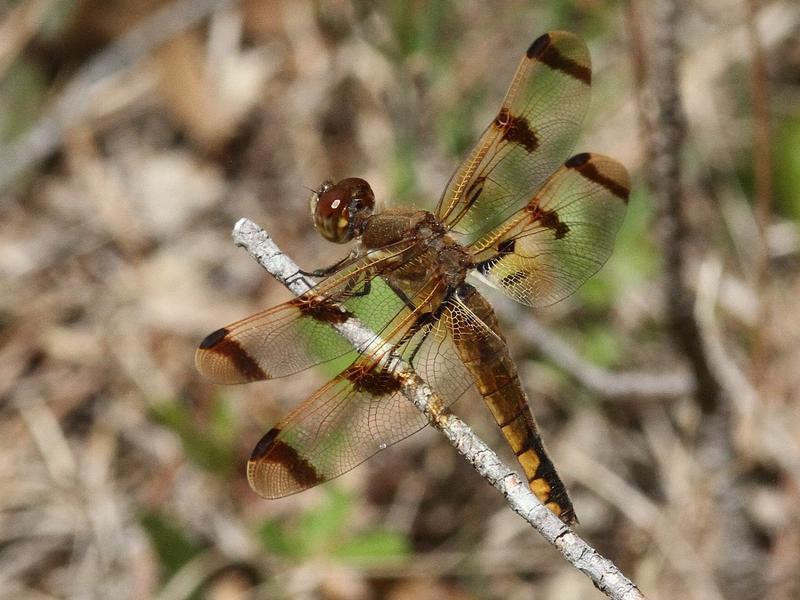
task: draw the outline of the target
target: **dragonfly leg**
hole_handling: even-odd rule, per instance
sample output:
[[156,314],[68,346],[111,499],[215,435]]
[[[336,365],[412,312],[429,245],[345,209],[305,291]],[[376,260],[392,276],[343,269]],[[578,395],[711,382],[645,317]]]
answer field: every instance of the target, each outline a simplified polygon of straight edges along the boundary
[[333,264],[329,266],[311,271],[307,271],[300,269],[299,273],[308,277],[319,278],[326,277],[332,274],[348,264],[348,263],[359,257],[357,252],[355,249],[346,256]]

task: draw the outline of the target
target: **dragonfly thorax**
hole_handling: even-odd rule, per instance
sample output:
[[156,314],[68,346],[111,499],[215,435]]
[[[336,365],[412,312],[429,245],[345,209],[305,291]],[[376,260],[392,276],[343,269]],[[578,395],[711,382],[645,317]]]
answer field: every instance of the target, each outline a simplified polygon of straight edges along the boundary
[[463,283],[469,270],[473,265],[471,256],[467,250],[447,236],[443,240],[444,244],[437,254],[437,269],[441,278],[447,289],[456,289]]

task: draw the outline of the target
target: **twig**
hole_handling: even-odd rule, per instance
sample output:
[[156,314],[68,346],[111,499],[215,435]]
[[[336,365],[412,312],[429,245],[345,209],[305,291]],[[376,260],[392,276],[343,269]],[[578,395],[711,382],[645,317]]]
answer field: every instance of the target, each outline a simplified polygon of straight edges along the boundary
[[[747,15],[746,22],[751,55],[750,87],[752,100],[754,133],[753,156],[753,169],[755,189],[755,217],[759,232],[760,250],[757,263],[756,282],[757,289],[763,290],[769,279],[769,251],[767,243],[767,230],[769,223],[773,183],[772,178],[772,132],[767,71],[763,48],[759,36],[757,19],[761,2],[757,0],[747,0]],[[755,376],[764,372],[765,346],[765,338],[764,331],[769,317],[767,302],[762,302],[760,312],[758,325],[755,329],[752,356],[752,371]]]
[[687,587],[695,592],[694,597],[706,600],[723,600],[723,596],[710,574],[710,570],[706,562],[681,529],[676,527],[673,516],[636,487],[629,484],[603,461],[598,460],[574,447],[570,446],[563,458],[567,467],[578,476],[580,481],[589,489],[615,507],[642,531],[647,533],[659,548],[668,562],[672,564],[680,578],[684,581]]
[[655,35],[652,54],[650,80],[655,106],[655,118],[651,143],[651,161],[650,184],[659,203],[664,249],[669,321],[676,346],[686,355],[697,383],[696,399],[703,416],[702,425],[698,430],[697,451],[709,472],[714,474],[714,498],[717,504],[718,534],[721,550],[716,558],[716,575],[725,596],[740,598],[762,596],[755,592],[764,584],[758,561],[752,558],[761,555],[756,539],[749,525],[734,460],[736,450],[732,438],[731,400],[709,353],[709,346],[703,342],[708,338],[694,310],[694,299],[688,284],[687,265],[691,228],[687,215],[689,211],[683,187],[681,161],[685,138],[685,119],[682,106],[680,85],[678,32],[684,4],[681,0],[657,0],[653,5]]
[[693,296],[687,281],[686,259],[688,254],[689,232],[686,203],[682,180],[681,158],[685,137],[685,120],[681,99],[679,69],[678,29],[682,3],[678,0],[659,0],[653,4],[654,18],[654,43],[651,55],[650,85],[652,92],[655,112],[651,126],[650,151],[650,183],[659,206],[665,261],[668,315],[676,345],[686,356],[696,381],[696,397],[701,410],[706,414],[715,413],[721,404],[720,387],[710,368],[701,340],[699,326],[693,314]]
[[760,402],[758,393],[745,374],[725,349],[724,336],[716,319],[715,314],[723,272],[723,264],[719,258],[713,255],[708,257],[701,263],[698,276],[698,298],[695,308],[695,316],[700,324],[703,337],[702,342],[709,360],[709,364],[731,404],[736,409],[737,417],[748,421],[752,419]]
[[[505,496],[511,508],[526,520],[572,564],[590,578],[596,586],[610,598],[632,600],[645,598],[636,586],[610,561],[603,557],[539,502],[512,469],[502,463],[497,455],[482,441],[478,438],[464,422],[442,407],[436,393],[405,363],[397,358],[391,358],[389,366],[403,382],[402,392],[426,417],[431,425],[443,433],[451,443],[473,466],[477,471]],[[236,244],[245,248],[266,270],[295,294],[302,294],[312,288],[311,284],[299,274],[299,267],[277,247],[265,231],[248,219],[242,219],[234,226],[233,237]],[[353,317],[337,327],[338,331],[358,349],[373,344],[377,336]]]
[[195,25],[210,14],[231,4],[234,0],[178,0],[153,13],[86,64],[73,78],[54,103],[30,130],[0,151],[0,192],[4,189],[20,174],[58,149],[66,131],[86,116],[90,109],[92,97],[96,94],[100,83],[109,77],[135,65],[156,48],[178,33]]
[[[755,185],[756,219],[763,239],[765,240],[771,206],[772,186],[772,132],[769,102],[769,87],[764,49],[759,38],[758,23],[760,0],[747,0],[746,4],[748,8],[746,22],[752,62],[750,78],[754,123],[753,165]],[[763,249],[766,259],[766,248]]]
[[[678,397],[693,393],[695,389],[693,377],[686,370],[676,370],[670,373],[639,371],[614,371],[602,368],[586,360],[569,344],[530,314],[509,304],[508,312],[513,314],[514,322],[519,323],[517,329],[524,332],[525,339],[530,342],[545,356],[559,368],[574,378],[583,386],[605,397]],[[498,302],[504,304],[504,299]]]
[[[625,0],[625,21],[631,60],[631,64],[638,111],[637,119],[641,137],[645,140],[651,139],[653,123],[647,118],[647,107],[649,103],[649,89],[647,85],[647,76],[648,54],[644,38],[644,25],[641,15],[641,9],[639,0]],[[650,153],[652,149],[649,145],[645,145],[645,161],[649,162],[651,158]]]

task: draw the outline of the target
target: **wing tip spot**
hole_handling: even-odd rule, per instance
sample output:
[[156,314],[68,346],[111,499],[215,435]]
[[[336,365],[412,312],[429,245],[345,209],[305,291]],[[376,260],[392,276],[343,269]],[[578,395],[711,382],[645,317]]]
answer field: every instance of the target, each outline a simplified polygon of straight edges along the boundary
[[583,44],[582,40],[573,34],[566,32],[553,32],[544,34],[535,40],[527,50],[526,55],[529,59],[535,59],[546,65],[552,69],[560,71],[578,80],[587,85],[591,85],[591,67],[588,63],[588,57],[577,56],[573,58],[565,54],[559,49],[559,45],[569,48],[570,44],[574,46],[576,40]]
[[217,345],[220,341],[226,337],[229,332],[228,329],[223,327],[213,332],[205,337],[199,345],[199,349],[206,350],[211,348]]
[[624,166],[616,161],[605,156],[584,152],[573,156],[563,163],[565,167],[577,170],[582,176],[605,188],[627,204],[630,193],[630,179],[627,171]]
[[229,337],[230,330],[226,328],[221,328],[208,335],[201,343],[195,354],[195,364],[197,369],[208,378],[216,383],[227,384],[240,383],[270,379],[271,377],[246,350],[235,337]]
[[[312,487],[326,480],[308,459],[304,457],[292,446],[278,438],[282,430],[278,427],[274,427],[267,432],[256,445],[248,462],[247,470],[249,483],[256,493],[267,498],[279,498]],[[291,479],[291,484],[287,486],[287,481]]]
[[256,461],[262,459],[269,451],[281,430],[277,427],[274,427],[267,432],[258,442],[252,452],[250,457],[250,461]]
[[526,54],[528,58],[533,58],[539,56],[550,43],[550,33],[545,33],[540,36],[534,40],[527,50]]
[[587,152],[583,152],[575,155],[569,158],[564,164],[567,168],[577,168],[581,167],[587,163],[591,158],[591,154]]

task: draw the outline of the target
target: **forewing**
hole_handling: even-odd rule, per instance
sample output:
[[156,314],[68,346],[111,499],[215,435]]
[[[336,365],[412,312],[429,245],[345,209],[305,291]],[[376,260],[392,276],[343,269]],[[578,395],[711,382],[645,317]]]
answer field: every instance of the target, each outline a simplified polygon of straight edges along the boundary
[[521,303],[531,306],[544,306],[552,304],[571,294],[602,267],[612,252],[615,238],[624,216],[630,188],[629,177],[625,167],[613,159],[597,154],[582,153],[569,159],[542,187],[523,210],[472,246],[478,270],[493,284]]
[[589,52],[582,39],[572,33],[556,31],[545,34],[533,42],[520,63],[498,115],[485,131],[475,148],[453,175],[437,207],[437,213],[457,234],[463,234],[465,243],[472,242],[504,221],[525,204],[536,190],[569,154],[576,140],[589,100],[591,69]]
[[356,354],[351,344],[335,330],[335,326],[353,316],[357,317],[374,331],[380,332],[400,317],[406,308],[404,301],[391,291],[378,275],[386,270],[393,259],[407,249],[409,243],[392,248],[371,253],[351,266],[333,275],[302,296],[217,330],[205,338],[196,352],[195,360],[197,368],[204,376],[217,383],[229,384],[277,378],[296,373],[312,366],[352,353],[355,360]]
[[[264,436],[254,450],[248,465],[248,479],[253,489],[263,497],[274,498],[293,494],[343,474],[381,450],[421,429],[427,423],[424,417],[401,392],[401,377],[380,361],[389,355],[362,357],[292,412]],[[454,324],[459,317],[448,303],[436,318],[429,314],[420,316],[420,320],[395,343],[391,352],[401,357],[430,385],[444,406],[452,404],[473,384],[453,345],[449,331],[459,331],[465,334],[468,323]]]

